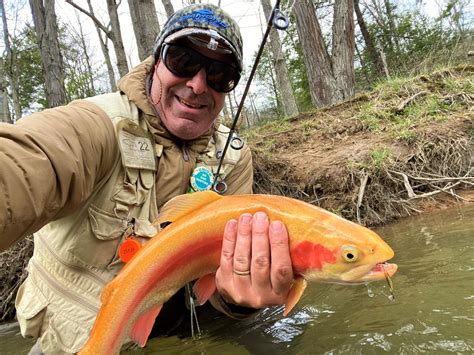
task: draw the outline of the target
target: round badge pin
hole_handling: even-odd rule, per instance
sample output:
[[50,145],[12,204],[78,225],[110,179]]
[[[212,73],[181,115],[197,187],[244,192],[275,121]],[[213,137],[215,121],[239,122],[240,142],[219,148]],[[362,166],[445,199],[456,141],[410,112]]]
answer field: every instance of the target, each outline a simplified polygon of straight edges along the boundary
[[204,191],[208,190],[213,186],[214,178],[211,170],[203,166],[195,168],[191,176],[190,181],[191,188],[195,191]]

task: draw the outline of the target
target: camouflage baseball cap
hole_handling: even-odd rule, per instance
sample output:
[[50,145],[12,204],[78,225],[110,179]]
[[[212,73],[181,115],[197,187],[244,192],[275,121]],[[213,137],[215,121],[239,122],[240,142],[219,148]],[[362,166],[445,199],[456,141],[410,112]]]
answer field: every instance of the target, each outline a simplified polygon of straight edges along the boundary
[[216,50],[220,44],[226,46],[236,58],[239,70],[242,70],[242,39],[238,25],[229,15],[220,8],[211,4],[194,4],[186,7],[175,12],[168,20],[163,27],[155,41],[154,50],[155,61],[160,56],[160,50],[163,43],[171,43],[182,38],[188,38],[197,35],[204,35],[209,36],[208,48]]

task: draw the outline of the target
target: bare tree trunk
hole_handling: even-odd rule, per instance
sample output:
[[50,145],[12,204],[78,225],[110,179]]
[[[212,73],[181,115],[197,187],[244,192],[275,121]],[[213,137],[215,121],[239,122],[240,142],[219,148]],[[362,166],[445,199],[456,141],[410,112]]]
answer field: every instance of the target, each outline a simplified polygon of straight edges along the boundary
[[171,2],[171,0],[162,0],[162,3],[165,9],[167,16],[169,17],[173,15],[175,11],[174,10],[173,6]]
[[[9,106],[9,99],[8,92],[6,88],[7,79],[3,77],[2,76],[0,83],[0,104],[1,108],[0,113],[0,122],[11,123],[12,123]],[[5,74],[3,70],[2,69],[3,74]]]
[[392,34],[393,42],[395,46],[397,53],[400,53],[400,45],[398,37],[395,35],[397,31],[396,30],[396,29],[395,21],[392,9],[393,11],[393,6],[390,2],[389,0],[384,0],[384,3],[387,17],[390,31],[390,34]]
[[[109,11],[115,14],[113,21],[109,12],[110,22],[107,27],[102,24],[94,14],[90,0],[88,0],[89,12],[70,0],[64,0],[69,4],[77,9],[92,19],[97,28],[104,32],[107,37],[112,41],[116,54],[118,71],[121,76],[125,75],[128,71],[128,67],[119,24],[118,20],[117,7],[111,4]],[[110,80],[113,91],[116,89],[115,78],[112,69],[108,48],[104,39],[103,41],[98,29],[99,39],[100,37],[101,46],[107,65]],[[113,22],[117,26],[118,24],[118,29],[115,33]],[[114,0],[107,0],[108,4],[110,2],[114,3]],[[107,29],[110,26],[112,30]]]
[[222,108],[222,113],[225,119],[229,118],[230,116],[229,109],[228,109],[226,104],[224,100],[223,110]]
[[253,125],[254,124],[260,120],[260,117],[257,109],[255,103],[254,96],[253,94],[249,94],[249,97],[251,105],[254,115],[254,116],[251,122],[249,122],[249,126]]
[[117,4],[116,0],[107,0],[107,7],[109,15],[111,28],[112,41],[114,48],[116,56],[117,65],[120,76],[122,77],[128,73],[128,66],[125,52],[122,39],[121,30],[118,13],[117,9],[120,4],[120,2]]
[[58,28],[55,10],[55,0],[29,0],[41,55],[42,67],[43,73],[45,80],[46,97],[48,102],[48,107],[53,107],[65,104],[66,100],[63,71],[63,62],[58,39]]
[[274,68],[270,67],[270,71],[269,75],[272,85],[271,83],[271,88],[273,92],[274,101],[274,105],[276,109],[280,112],[282,112],[281,103],[282,105],[281,100],[279,100],[278,90],[277,87],[276,76]]
[[380,54],[375,46],[375,42],[370,34],[366,24],[361,9],[360,11],[359,0],[354,0],[354,8],[357,18],[357,22],[359,25],[360,31],[364,39],[365,45],[371,61],[375,68],[376,72],[380,75],[386,75],[383,64],[381,55]]
[[81,46],[82,46],[84,52],[87,69],[89,81],[89,84],[91,89],[95,94],[95,89],[94,85],[93,74],[92,66],[90,62],[90,58],[88,52],[83,31],[82,25],[77,12],[76,11],[76,16],[78,24],[79,30],[79,34],[81,42]]
[[[115,75],[107,43],[108,39],[106,31],[104,33],[106,37],[102,38],[102,29],[97,25],[96,21],[93,21],[98,35],[102,51],[106,65],[110,84],[112,92],[117,90]],[[91,0],[87,0],[88,4],[89,10],[91,17],[95,18],[94,11],[91,2]]]
[[354,56],[355,46],[354,23],[354,5],[353,0],[335,0],[333,23],[333,41],[332,58],[333,76],[336,82],[337,90],[336,98],[338,101],[348,99],[354,95],[355,78],[354,69]]
[[[4,63],[3,70],[10,87],[13,104],[15,119],[19,119],[22,115],[22,111],[18,93],[19,89],[19,85],[17,76],[14,72],[16,57],[15,51],[12,50],[10,42],[7,20],[5,12],[4,1],[0,0],[0,11],[2,12],[3,32],[6,56]],[[8,96],[8,91],[6,87],[3,87],[4,98],[7,98],[7,100],[4,100],[4,106],[6,103],[6,108],[8,108],[8,118],[10,121],[10,113],[8,105]]]
[[387,62],[386,60],[386,56],[382,45],[379,45],[378,48],[383,66],[385,75],[388,79],[390,79],[390,75]]
[[[232,101],[231,95],[230,92],[227,96],[229,106],[230,110],[230,111],[232,118],[233,119],[235,115],[234,107]],[[235,90],[234,91],[235,93]]]
[[[291,81],[289,76],[284,57],[282,52],[280,40],[278,33],[276,29],[272,29],[270,33],[270,43],[274,61],[274,66],[276,75],[276,79],[281,96],[283,109],[285,116],[290,117],[294,116],[298,114],[298,109],[291,85]],[[269,0],[261,0],[262,7],[266,18],[271,17],[272,6]]]
[[152,54],[155,39],[159,31],[159,24],[154,3],[154,0],[138,0],[132,1],[128,1],[137,45],[139,57],[142,61]]
[[297,26],[298,33],[302,46],[304,60],[306,66],[312,103],[316,106],[323,106],[331,104],[334,100],[334,93],[336,93],[336,82],[332,74],[331,61],[325,45],[322,33],[315,11],[312,1],[308,0],[299,0],[294,2],[294,10]]
[[362,71],[364,75],[365,79],[366,82],[369,83],[371,78],[369,77],[367,68],[367,64],[366,64],[363,56],[362,55],[356,41],[355,51],[356,49],[356,54],[361,65]]
[[387,49],[390,53],[394,53],[395,47],[392,36],[393,32],[390,32],[390,26],[386,25],[384,10],[382,9],[380,4],[378,0],[372,0],[368,3],[366,3],[366,7],[379,27],[383,34],[383,45],[378,46],[380,42],[376,44],[377,48],[383,52]]

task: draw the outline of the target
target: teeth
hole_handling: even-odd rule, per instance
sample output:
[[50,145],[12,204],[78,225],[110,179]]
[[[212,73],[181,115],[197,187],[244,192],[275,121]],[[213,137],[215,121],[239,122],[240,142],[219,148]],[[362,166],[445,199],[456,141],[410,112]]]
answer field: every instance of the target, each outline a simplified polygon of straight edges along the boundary
[[178,97],[178,100],[183,104],[192,108],[200,108],[204,106],[202,105],[195,105],[188,102],[180,97]]

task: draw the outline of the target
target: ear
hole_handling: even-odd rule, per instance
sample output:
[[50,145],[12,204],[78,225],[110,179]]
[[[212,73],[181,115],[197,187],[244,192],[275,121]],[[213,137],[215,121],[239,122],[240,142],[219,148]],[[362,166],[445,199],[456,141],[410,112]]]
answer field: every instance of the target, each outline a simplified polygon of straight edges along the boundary
[[151,73],[152,78],[151,83],[148,94],[149,100],[153,106],[158,106],[162,98],[162,84],[160,79],[158,75],[159,67],[162,63],[159,59],[153,66],[153,73]]

